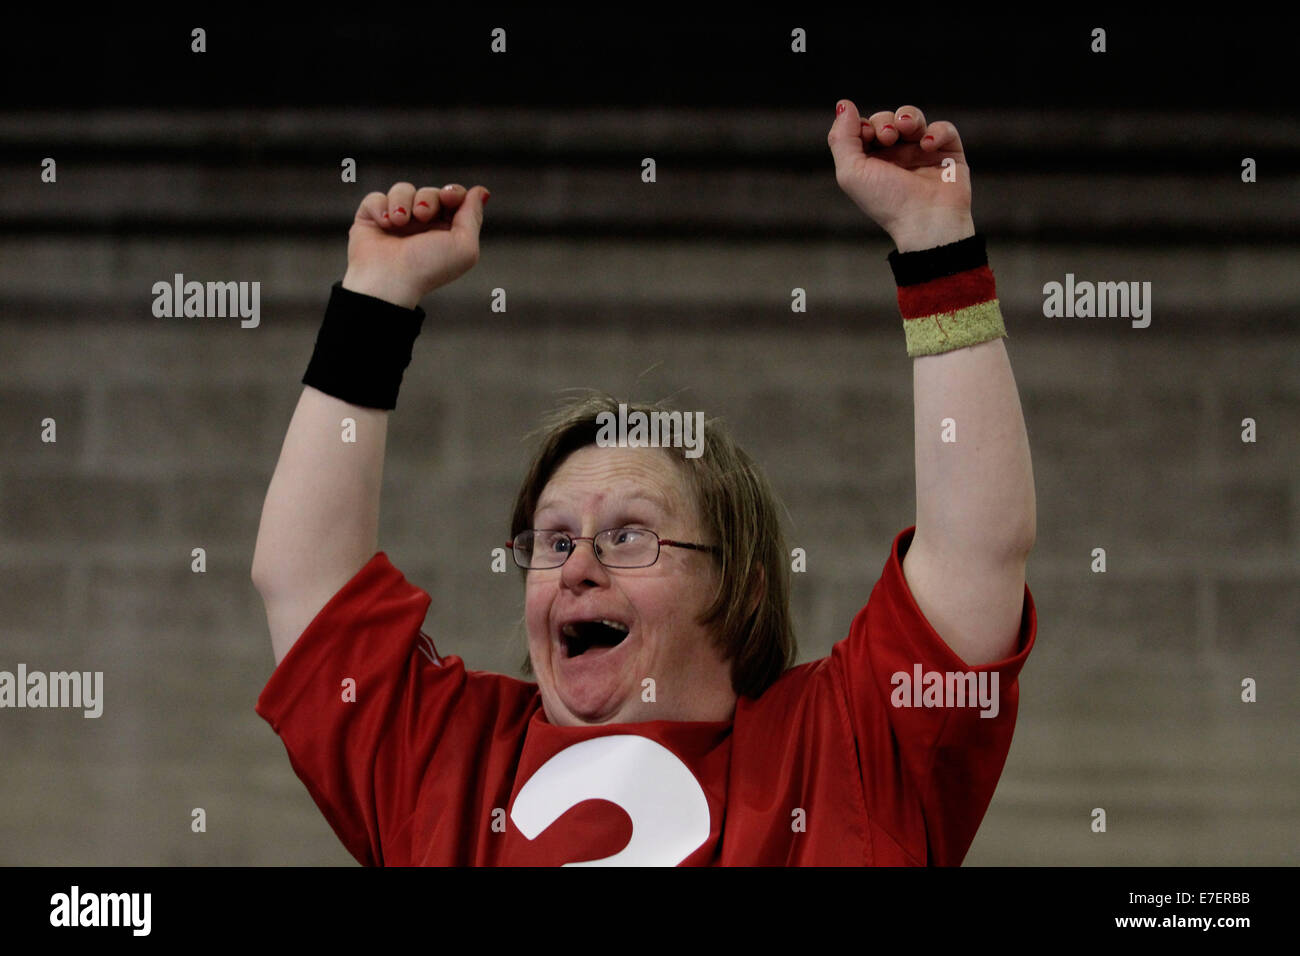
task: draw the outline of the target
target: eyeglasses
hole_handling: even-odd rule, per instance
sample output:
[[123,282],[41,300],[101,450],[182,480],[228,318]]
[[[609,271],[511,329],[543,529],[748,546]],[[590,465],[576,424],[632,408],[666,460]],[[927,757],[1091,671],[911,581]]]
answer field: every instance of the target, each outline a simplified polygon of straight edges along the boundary
[[662,545],[716,553],[718,547],[661,539],[653,532],[643,529],[619,528],[600,531],[593,537],[577,537],[560,531],[540,530],[527,530],[520,533],[506,545],[511,548],[517,566],[526,569],[551,569],[561,567],[573,552],[575,543],[584,540],[591,541],[597,558],[604,567],[622,569],[648,567],[657,562]]

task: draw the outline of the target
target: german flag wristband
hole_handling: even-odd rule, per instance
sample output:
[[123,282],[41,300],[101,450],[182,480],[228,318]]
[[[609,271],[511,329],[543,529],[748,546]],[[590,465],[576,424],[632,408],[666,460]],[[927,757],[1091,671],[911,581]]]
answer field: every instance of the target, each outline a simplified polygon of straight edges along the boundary
[[897,284],[898,304],[903,321],[909,357],[938,354],[1007,336],[996,292],[994,277],[988,266],[984,237],[977,234],[954,243],[915,252],[901,253],[895,250],[887,257]]

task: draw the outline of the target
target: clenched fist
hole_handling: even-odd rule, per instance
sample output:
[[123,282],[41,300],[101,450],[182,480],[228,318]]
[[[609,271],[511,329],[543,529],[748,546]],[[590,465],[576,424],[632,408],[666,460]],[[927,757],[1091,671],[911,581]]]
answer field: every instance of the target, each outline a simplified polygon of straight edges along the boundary
[[479,236],[488,191],[479,185],[468,191],[461,185],[419,188],[406,181],[393,185],[387,194],[373,191],[362,200],[349,233],[348,267],[342,283],[344,289],[374,296],[407,308],[414,308],[425,294],[460,277],[477,263],[479,256]]
[[[956,127],[944,121],[927,124],[924,114],[913,105],[875,113],[863,120],[851,100],[840,100],[828,140],[835,162],[837,182],[855,203],[890,235],[901,253],[951,243],[976,234],[971,213],[970,175]],[[954,160],[946,168],[945,159]]]

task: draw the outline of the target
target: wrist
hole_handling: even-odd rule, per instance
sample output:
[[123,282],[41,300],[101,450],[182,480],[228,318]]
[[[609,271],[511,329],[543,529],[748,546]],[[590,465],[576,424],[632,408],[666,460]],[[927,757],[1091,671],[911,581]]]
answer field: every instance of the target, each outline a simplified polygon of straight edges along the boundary
[[326,394],[358,406],[387,410],[394,410],[404,371],[411,361],[413,345],[425,318],[425,311],[419,307],[409,308],[403,302],[386,301],[361,289],[346,289],[340,280],[333,284],[311,359],[302,382]]
[[416,290],[387,278],[356,272],[349,268],[342,279],[342,288],[352,292],[371,296],[406,309],[413,309],[417,307],[422,297]]
[[898,289],[898,304],[903,321],[909,357],[938,354],[983,343],[1007,335],[997,296],[995,279],[988,265],[984,236],[976,233],[971,236],[926,249],[891,252],[888,258]]
[[970,212],[956,213],[944,213],[926,217],[915,217],[888,230],[890,236],[900,253],[914,252],[949,244],[974,236],[976,231]]

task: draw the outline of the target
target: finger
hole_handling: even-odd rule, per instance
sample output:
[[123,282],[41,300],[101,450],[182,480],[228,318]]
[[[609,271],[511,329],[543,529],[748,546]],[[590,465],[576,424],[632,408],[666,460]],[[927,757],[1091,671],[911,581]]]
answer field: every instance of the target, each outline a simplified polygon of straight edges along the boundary
[[399,227],[409,222],[416,189],[413,184],[406,182],[400,182],[393,185],[388,192],[388,203],[387,210],[390,222]]
[[963,148],[956,128],[952,123],[945,121],[936,121],[928,126],[926,132],[920,141],[921,148],[926,151],[944,150],[962,152]]
[[477,262],[479,254],[479,239],[484,213],[484,205],[489,192],[483,187],[477,186],[468,191],[456,212],[451,224],[450,233],[456,243],[469,257],[472,263]]
[[379,225],[385,227],[389,225],[387,217],[387,194],[376,191],[367,194],[359,205],[357,218],[367,218]]
[[855,105],[849,100],[842,100],[837,103],[837,114],[828,135],[828,141],[837,169],[847,169],[849,163],[863,154],[862,121]]
[[454,209],[462,203],[467,195],[467,191],[465,187],[459,184],[449,184],[442,187],[440,191],[440,198],[442,205],[445,209]]
[[422,223],[430,222],[438,213],[440,208],[439,189],[432,187],[421,187],[415,194],[413,202],[412,215],[415,220]]
[[876,141],[875,129],[867,119],[860,119],[860,136],[861,140],[865,146],[869,146]]
[[898,108],[895,112],[895,122],[902,139],[909,142],[918,142],[926,130],[926,122],[923,112],[914,106],[906,105]]
[[873,126],[876,139],[880,146],[890,146],[896,144],[899,138],[899,134],[896,124],[895,116],[893,111],[881,111],[871,115],[869,122]]

